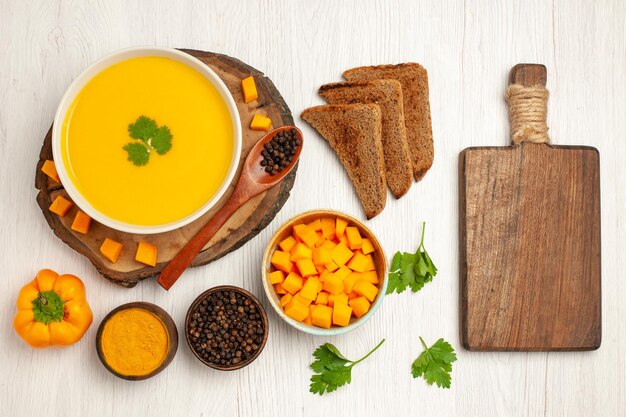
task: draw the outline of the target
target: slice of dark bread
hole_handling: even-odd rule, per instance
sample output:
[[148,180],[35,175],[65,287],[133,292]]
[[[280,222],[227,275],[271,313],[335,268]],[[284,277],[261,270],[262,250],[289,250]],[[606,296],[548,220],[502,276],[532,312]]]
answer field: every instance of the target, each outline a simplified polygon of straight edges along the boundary
[[372,218],[382,211],[386,203],[386,184],[381,136],[382,128],[380,106],[372,104],[353,104],[351,105],[326,105],[309,108],[302,113],[301,117],[320,133],[335,152],[346,170],[354,186],[357,195],[368,219]]
[[397,80],[375,80],[362,82],[344,82],[327,84],[320,87],[319,94],[330,104],[340,104],[371,103],[379,105],[382,115],[382,141],[387,183],[393,195],[398,198],[406,194],[412,184],[413,177],[411,161],[404,119],[402,90],[401,85]]
[[377,79],[396,79],[401,83],[403,92],[404,112],[408,143],[411,154],[415,179],[419,181],[426,173],[432,165],[434,157],[434,149],[432,133],[429,97],[428,75],[426,69],[417,63],[403,63],[405,64],[391,65],[369,66],[355,68],[348,70],[343,73],[344,78],[350,81],[363,81]]

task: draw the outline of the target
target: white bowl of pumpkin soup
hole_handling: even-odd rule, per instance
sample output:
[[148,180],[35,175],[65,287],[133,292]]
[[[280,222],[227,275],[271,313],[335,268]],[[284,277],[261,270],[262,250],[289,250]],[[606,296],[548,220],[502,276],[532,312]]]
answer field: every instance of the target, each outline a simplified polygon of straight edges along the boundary
[[99,60],[86,69],[71,85],[62,99],[55,117],[52,135],[53,155],[61,181],[69,195],[79,207],[97,221],[116,230],[133,233],[159,233],[177,229],[195,220],[214,206],[229,186],[237,170],[242,140],[241,125],[236,104],[226,85],[208,66],[190,55],[173,49],[157,47],[138,47],[118,51]]

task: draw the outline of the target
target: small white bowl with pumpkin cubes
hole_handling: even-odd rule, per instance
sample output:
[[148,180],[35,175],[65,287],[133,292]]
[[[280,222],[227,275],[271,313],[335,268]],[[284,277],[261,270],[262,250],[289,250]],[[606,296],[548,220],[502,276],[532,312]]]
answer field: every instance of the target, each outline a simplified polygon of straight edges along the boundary
[[366,322],[380,306],[386,291],[387,283],[386,271],[387,263],[384,252],[377,238],[362,222],[344,213],[328,210],[316,210],[303,213],[289,220],[274,234],[264,254],[262,271],[264,288],[271,305],[280,317],[292,326],[306,333],[325,336],[342,334],[352,330]]

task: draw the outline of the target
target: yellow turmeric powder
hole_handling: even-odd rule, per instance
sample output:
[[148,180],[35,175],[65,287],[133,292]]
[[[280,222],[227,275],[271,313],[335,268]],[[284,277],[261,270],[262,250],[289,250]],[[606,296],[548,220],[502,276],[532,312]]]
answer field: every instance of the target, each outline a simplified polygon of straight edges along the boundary
[[104,327],[101,338],[101,349],[106,362],[113,370],[120,374],[130,376],[139,376],[146,375],[158,368],[165,358],[168,350],[169,342],[167,331],[162,321],[152,313],[140,308],[130,308],[116,313],[108,320]]

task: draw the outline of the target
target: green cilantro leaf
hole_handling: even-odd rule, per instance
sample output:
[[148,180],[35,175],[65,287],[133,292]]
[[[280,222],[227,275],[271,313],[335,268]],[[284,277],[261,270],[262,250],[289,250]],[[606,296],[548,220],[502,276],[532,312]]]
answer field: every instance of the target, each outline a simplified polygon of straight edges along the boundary
[[171,149],[172,145],[172,135],[169,128],[166,126],[160,126],[156,131],[150,142],[150,144],[156,151],[159,155],[163,155],[167,153]]
[[142,115],[135,122],[128,125],[128,131],[131,138],[141,140],[147,142],[149,138],[154,137],[156,131],[158,127],[156,121],[147,117]]
[[150,154],[154,149],[160,155],[166,154],[172,147],[172,140],[173,136],[169,128],[165,125],[159,127],[156,121],[152,119],[142,115],[135,122],[128,125],[128,130],[130,137],[138,141],[127,143],[123,148],[128,154],[128,160],[137,166],[141,166],[145,165],[149,162]]
[[347,384],[351,383],[351,371],[353,366],[367,358],[383,344],[386,339],[382,339],[380,343],[362,358],[353,362],[344,356],[334,345],[327,343],[320,346],[314,351],[313,355],[316,359],[310,366],[315,373],[310,379],[310,392],[316,394],[322,395],[326,392],[333,392],[338,388]]
[[387,294],[404,292],[408,287],[414,292],[420,291],[426,283],[431,282],[433,278],[437,273],[437,269],[428,254],[424,246],[424,237],[425,225],[423,222],[421,240],[420,245],[415,253],[397,252],[394,256],[391,263],[388,279]]
[[450,388],[451,380],[452,363],[457,360],[453,347],[447,342],[441,338],[429,348],[427,346],[421,336],[420,338],[424,350],[412,364],[411,370],[413,378],[417,378],[423,376],[430,385],[436,383],[438,387]]
[[142,166],[147,164],[149,160],[149,151],[147,147],[143,143],[139,142],[131,142],[127,144],[122,148],[129,154],[127,159],[137,166]]

